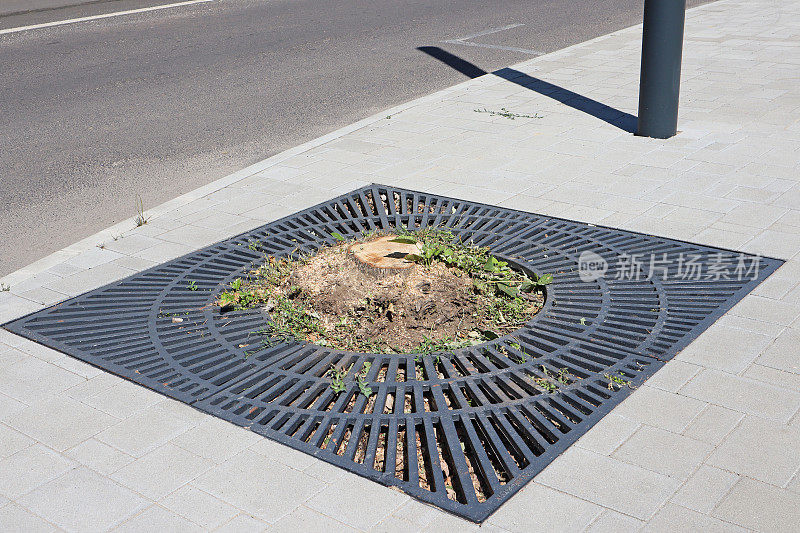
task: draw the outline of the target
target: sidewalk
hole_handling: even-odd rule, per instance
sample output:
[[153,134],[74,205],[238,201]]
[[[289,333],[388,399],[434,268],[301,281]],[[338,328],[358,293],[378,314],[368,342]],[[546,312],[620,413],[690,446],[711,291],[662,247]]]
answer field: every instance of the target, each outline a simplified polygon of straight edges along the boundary
[[[369,183],[375,182],[781,258],[788,262],[484,522],[483,531],[794,530],[800,521],[800,245],[800,0],[723,0],[687,12],[679,135],[666,141],[638,138],[617,126],[636,113],[641,27],[631,28],[471,80],[388,111],[271,158],[148,211],[149,223],[137,228],[128,220],[0,279],[11,290],[0,292],[0,324]],[[99,370],[0,329],[0,531],[64,530],[377,531],[477,531],[477,526]],[[483,108],[544,117],[512,119],[475,112]],[[581,95],[563,104],[538,90],[564,100],[551,84]]]

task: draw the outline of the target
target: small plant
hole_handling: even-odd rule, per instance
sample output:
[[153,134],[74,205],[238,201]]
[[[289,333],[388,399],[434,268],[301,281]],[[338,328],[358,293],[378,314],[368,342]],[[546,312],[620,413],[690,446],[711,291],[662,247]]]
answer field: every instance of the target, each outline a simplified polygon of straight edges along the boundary
[[347,374],[349,369],[338,369],[332,365],[330,369],[326,373],[326,375],[329,375],[331,380],[330,387],[337,394],[345,391],[346,387],[344,379]]
[[192,291],[196,291],[199,289],[194,280],[188,282],[188,289]]
[[539,365],[544,376],[532,378],[535,384],[547,392],[550,393],[554,392],[559,389],[561,385],[568,385],[570,382],[570,377],[572,376],[566,367],[559,369],[557,373],[552,373],[548,368],[543,365]]
[[332,232],[331,235],[333,238],[340,242],[341,242],[345,241],[345,237],[341,234],[337,232]]
[[503,108],[499,111],[495,111],[484,108],[482,109],[476,109],[473,111],[480,113],[486,113],[492,116],[499,116],[507,118],[513,120],[517,118],[523,118],[538,119],[544,117],[537,113],[533,115],[519,114],[511,112],[505,108]]
[[371,387],[367,385],[366,381],[366,377],[371,367],[371,362],[364,362],[362,369],[356,374],[356,378],[360,393],[367,397],[371,396],[374,393]]
[[134,221],[135,221],[136,227],[142,226],[148,222],[149,217],[145,216],[144,212],[143,203],[141,197],[137,195],[136,206],[136,210],[137,214]]
[[10,291],[10,286],[4,283],[0,283],[0,292],[6,292]]
[[627,387],[633,390],[637,387],[635,387],[630,379],[626,379],[626,376],[619,370],[617,375],[609,373],[604,374],[604,377],[609,381],[608,385],[608,389],[614,391],[622,388],[623,387]]

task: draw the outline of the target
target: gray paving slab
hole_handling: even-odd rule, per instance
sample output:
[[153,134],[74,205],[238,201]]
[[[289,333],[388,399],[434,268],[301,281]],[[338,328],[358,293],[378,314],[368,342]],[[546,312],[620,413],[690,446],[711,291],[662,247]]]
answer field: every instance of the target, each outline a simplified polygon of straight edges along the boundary
[[19,504],[67,531],[88,531],[107,530],[134,515],[147,506],[149,502],[139,495],[115,483],[108,478],[81,466],[43,485],[17,500]]
[[758,531],[793,532],[800,521],[800,494],[747,478],[742,478],[715,509],[712,515],[749,529]]
[[553,488],[642,520],[648,520],[680,486],[680,482],[669,477],[607,456],[598,454],[574,446],[563,454],[558,461],[554,461],[536,478],[537,482]]

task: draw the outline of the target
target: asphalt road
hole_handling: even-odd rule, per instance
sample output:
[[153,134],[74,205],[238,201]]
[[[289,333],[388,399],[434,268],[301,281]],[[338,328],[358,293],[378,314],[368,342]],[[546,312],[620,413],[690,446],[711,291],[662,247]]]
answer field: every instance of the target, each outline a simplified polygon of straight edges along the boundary
[[[264,158],[390,107],[464,80],[464,75],[416,49],[436,45],[489,71],[532,57],[524,52],[441,43],[492,28],[515,24],[520,26],[472,41],[547,53],[641,21],[642,0],[370,0],[216,0],[206,3],[0,35],[0,276],[133,215],[137,194],[148,208]],[[109,0],[61,8],[66,0],[32,0],[18,3],[41,9],[0,17],[0,30],[169,3],[157,0]]]

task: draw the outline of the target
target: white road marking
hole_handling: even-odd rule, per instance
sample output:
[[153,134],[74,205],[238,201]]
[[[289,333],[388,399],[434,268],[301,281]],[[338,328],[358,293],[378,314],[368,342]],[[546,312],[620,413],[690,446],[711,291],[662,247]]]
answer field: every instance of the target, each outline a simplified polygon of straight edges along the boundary
[[0,35],[50,27],[77,23],[120,16],[173,8],[215,1],[213,0],[189,0],[170,4],[130,10],[110,13],[71,19],[20,27],[6,29],[0,30]]
[[470,42],[471,39],[500,32],[521,26],[525,24],[516,23],[501,27],[488,29],[480,32],[456,39],[446,40],[441,42],[452,44],[458,44],[466,46],[480,47],[487,48],[518,52],[537,56],[545,54],[543,52],[527,49],[480,43]]
[[487,35],[504,31],[517,27],[524,26],[524,24],[518,23],[502,26],[504,27],[493,28],[469,35],[461,38],[453,39],[453,41],[462,41],[471,39]]

